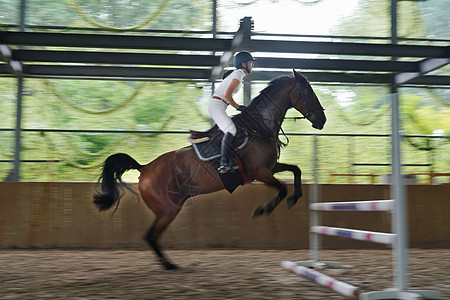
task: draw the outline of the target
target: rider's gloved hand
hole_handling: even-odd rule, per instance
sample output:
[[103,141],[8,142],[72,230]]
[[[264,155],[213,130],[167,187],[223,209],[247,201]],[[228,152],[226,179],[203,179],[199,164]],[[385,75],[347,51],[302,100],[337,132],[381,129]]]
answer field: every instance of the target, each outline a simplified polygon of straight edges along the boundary
[[240,106],[236,109],[242,112],[247,109],[247,107],[243,105],[238,105]]

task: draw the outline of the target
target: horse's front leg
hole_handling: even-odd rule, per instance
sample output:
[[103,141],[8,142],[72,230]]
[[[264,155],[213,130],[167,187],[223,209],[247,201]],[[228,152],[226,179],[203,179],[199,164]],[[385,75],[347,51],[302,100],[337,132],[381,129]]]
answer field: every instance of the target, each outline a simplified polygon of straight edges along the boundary
[[302,196],[303,192],[302,193],[301,178],[301,170],[297,167],[298,166],[281,163],[277,163],[273,169],[273,173],[276,173],[284,171],[291,171],[294,175],[294,183],[293,194],[287,198],[287,204],[289,209],[293,207],[296,203],[298,199]]
[[270,214],[281,201],[287,194],[287,190],[286,186],[276,179],[271,171],[267,169],[267,171],[262,174],[258,179],[259,181],[263,182],[268,185],[272,186],[278,189],[278,195],[274,198],[265,204],[264,207],[260,206],[256,207],[253,211],[251,218],[253,218],[265,214]]

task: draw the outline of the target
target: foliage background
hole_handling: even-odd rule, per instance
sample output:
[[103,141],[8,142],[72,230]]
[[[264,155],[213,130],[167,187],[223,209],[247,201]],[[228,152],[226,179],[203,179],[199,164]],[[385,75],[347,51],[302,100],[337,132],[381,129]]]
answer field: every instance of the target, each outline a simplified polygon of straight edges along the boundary
[[[26,129],[129,130],[161,130],[186,132],[190,129],[207,129],[211,125],[205,109],[211,90],[210,85],[195,85],[191,83],[25,79],[22,128]],[[185,134],[141,134],[23,132],[21,159],[58,160],[54,162],[21,164],[21,181],[96,181],[101,162],[112,153],[127,152],[143,164],[166,152],[188,145]],[[181,0],[177,1],[111,0],[27,0],[27,20],[30,30],[38,30],[30,25],[70,26],[83,33],[83,28],[112,31],[136,30],[124,32],[128,34],[145,34],[145,29],[182,30],[210,30],[212,25],[212,1]],[[332,4],[332,0],[312,1],[288,0],[220,1],[218,3],[218,30],[233,32],[237,29],[241,17],[255,13],[255,29],[262,32],[276,32],[282,26],[284,33],[307,34],[324,34],[373,37],[373,42],[381,42],[374,37],[389,37],[390,33],[390,1],[354,0],[352,8],[345,11],[337,10],[334,24],[324,32],[320,13],[310,26],[291,26],[301,21],[286,18],[277,21],[277,26],[265,20],[273,17],[269,9],[265,16],[258,8],[265,7],[298,12],[299,19],[313,12],[319,13]],[[326,110],[328,121],[323,132],[317,132],[305,121],[286,120],[283,125],[284,132],[302,134],[390,134],[389,88],[382,86],[334,86],[317,84],[313,86]],[[323,136],[319,139],[319,181],[329,183],[331,173],[389,174],[389,167],[356,167],[352,163],[388,163],[390,159],[389,137],[357,137]],[[449,135],[450,99],[448,89],[415,88],[401,88],[400,93],[403,127],[406,134],[430,135],[434,134]],[[428,39],[443,39],[432,43],[448,45],[450,37],[449,0],[431,0],[424,2],[399,2],[399,34],[401,38]],[[408,138],[402,143],[403,163],[432,163],[434,172],[450,172],[450,147],[447,139]],[[282,151],[280,160],[299,165],[306,179],[311,181],[313,174],[313,136],[289,135],[290,145]],[[0,77],[0,129],[15,128],[16,100],[16,79]],[[17,24],[20,1],[0,0],[0,24],[4,30],[14,30],[7,24]],[[0,131],[1,160],[11,160],[14,156],[14,131]],[[2,162],[0,166],[0,178],[6,178],[12,167],[12,163]],[[430,167],[407,167],[406,173],[430,171]],[[265,87],[266,83],[254,83],[251,90],[254,96]],[[138,173],[129,172],[124,179],[136,182]],[[353,180],[359,183],[369,183],[369,178],[359,177]],[[348,182],[351,178],[340,178],[336,182]],[[447,67],[436,71],[448,73]],[[415,39],[414,43],[431,43]],[[425,182],[427,177],[420,177],[421,182]],[[242,94],[236,98],[242,103]],[[293,110],[288,117],[297,115]],[[230,108],[228,114],[237,113]]]

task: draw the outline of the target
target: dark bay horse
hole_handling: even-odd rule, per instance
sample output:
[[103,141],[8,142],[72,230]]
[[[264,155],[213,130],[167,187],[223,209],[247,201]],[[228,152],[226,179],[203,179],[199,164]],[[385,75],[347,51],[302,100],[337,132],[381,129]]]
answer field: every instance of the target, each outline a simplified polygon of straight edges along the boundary
[[[171,263],[161,251],[158,242],[161,235],[175,218],[188,198],[196,195],[210,193],[221,190],[225,188],[216,171],[209,162],[200,161],[191,145],[162,155],[146,165],[142,165],[127,154],[120,153],[112,155],[105,160],[100,178],[100,189],[94,196],[94,202],[100,210],[106,210],[118,203],[123,194],[118,187],[124,185],[121,180],[122,174],[131,169],[138,169],[140,173],[138,188],[141,196],[145,203],[155,214],[154,222],[146,234],[145,239],[158,257],[160,262],[165,269],[169,270],[179,268]],[[291,171],[294,175],[294,185],[293,194],[287,198],[288,207],[292,207],[302,195],[301,180],[301,170],[296,166],[277,162],[279,155],[280,146],[278,135],[287,110],[293,107],[312,123],[313,128],[322,129],[326,121],[324,110],[307,79],[294,70],[294,77],[286,76],[274,79],[252,102],[245,111],[233,118],[234,122],[240,127],[244,125],[250,133],[250,140],[246,147],[240,151],[240,158],[247,177],[250,181],[258,180],[278,190],[278,195],[263,206],[258,206],[254,211],[252,217],[271,213],[274,209],[287,194],[287,187],[274,177],[274,173],[285,171]]]

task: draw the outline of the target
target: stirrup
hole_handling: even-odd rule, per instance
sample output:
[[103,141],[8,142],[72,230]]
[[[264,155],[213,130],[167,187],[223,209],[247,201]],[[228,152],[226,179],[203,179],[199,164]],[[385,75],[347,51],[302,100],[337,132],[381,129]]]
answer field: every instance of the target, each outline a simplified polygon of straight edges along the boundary
[[217,169],[219,172],[219,173],[223,174],[228,172],[232,170],[232,168],[222,165],[223,166],[221,166]]
[[225,165],[221,166],[217,169],[221,174],[222,174],[230,172],[234,172],[238,170],[239,170],[239,166],[237,165],[233,165],[232,167],[228,166],[223,166]]

